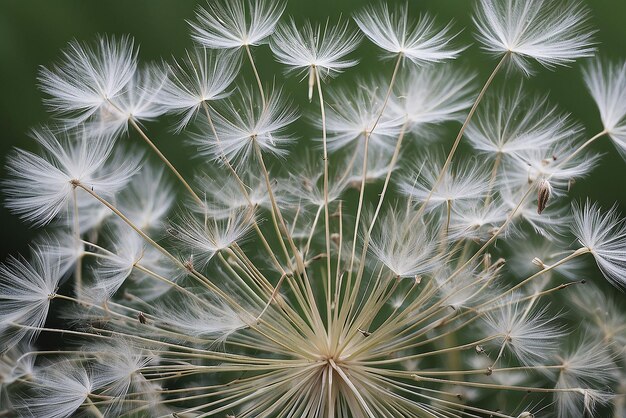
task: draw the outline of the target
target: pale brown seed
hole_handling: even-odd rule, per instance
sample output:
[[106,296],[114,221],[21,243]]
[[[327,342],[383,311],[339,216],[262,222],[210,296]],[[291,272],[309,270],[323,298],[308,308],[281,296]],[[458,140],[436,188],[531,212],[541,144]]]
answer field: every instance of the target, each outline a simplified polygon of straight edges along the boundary
[[538,203],[537,209],[537,213],[540,214],[544,211],[551,196],[552,192],[552,187],[548,180],[544,179],[540,183],[538,187],[538,195],[537,199]]

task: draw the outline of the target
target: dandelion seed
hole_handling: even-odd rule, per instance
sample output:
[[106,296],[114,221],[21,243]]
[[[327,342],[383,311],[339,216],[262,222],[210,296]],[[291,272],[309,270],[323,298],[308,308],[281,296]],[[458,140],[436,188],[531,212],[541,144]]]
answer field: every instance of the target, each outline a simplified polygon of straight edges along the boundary
[[590,284],[585,287],[584,291],[578,291],[572,296],[572,301],[576,307],[585,313],[585,323],[589,325],[589,334],[593,335],[589,340],[600,340],[610,342],[609,348],[617,355],[622,347],[626,346],[626,330],[622,327],[626,320],[626,314],[620,310],[620,294],[610,296],[605,294],[597,287]]
[[156,319],[162,322],[168,326],[179,330],[183,330],[186,334],[195,336],[212,337],[209,343],[223,342],[229,335],[238,330],[247,326],[245,320],[250,321],[251,318],[239,315],[227,305],[214,298],[207,297],[207,299],[202,303],[195,301],[182,306],[172,300],[163,302],[157,309],[156,315]]
[[587,87],[598,107],[604,128],[611,138],[622,157],[626,159],[626,62],[620,63],[616,62],[614,63],[600,60],[592,63],[587,66],[584,72],[584,77]]
[[261,43],[272,34],[285,7],[284,3],[279,1],[257,0],[248,1],[240,0],[231,0],[207,3],[207,8],[199,8],[197,14],[197,23],[189,22],[192,28],[192,36],[195,41],[208,48],[221,49],[236,49],[248,45],[253,46]]
[[131,38],[99,37],[94,45],[85,44],[73,41],[63,53],[63,59],[60,64],[55,65],[50,69],[42,67],[39,78],[41,88],[49,97],[44,102],[71,127],[76,126],[88,119],[104,108],[108,108],[109,100],[113,99],[120,95],[131,81],[136,71],[137,65],[137,51]]
[[[157,250],[152,247],[146,246],[142,238],[124,225],[120,225],[112,229],[111,233],[113,245],[110,253],[100,255],[98,263],[93,272],[98,279],[94,286],[94,291],[102,291],[109,299],[133,273],[135,282],[148,282],[149,275],[145,271],[164,277],[171,277],[174,272],[171,263],[165,263]],[[150,283],[151,290],[157,292],[158,287]],[[134,270],[139,265],[144,271]],[[168,289],[167,285],[163,291]]]
[[433,270],[438,265],[439,261],[434,253],[437,244],[435,238],[431,237],[432,232],[426,230],[425,226],[420,224],[407,213],[391,210],[381,218],[379,230],[374,232],[371,242],[370,249],[376,258],[398,277],[405,278],[413,277]]
[[[227,218],[234,212],[243,211],[251,207],[270,210],[271,204],[267,191],[267,187],[263,179],[256,177],[251,171],[238,174],[247,189],[247,198],[243,195],[240,182],[231,175],[225,178],[225,174],[219,172],[208,174],[204,174],[197,179],[198,187],[206,197],[206,204],[194,211],[201,215],[207,214],[209,216],[218,219],[223,219]],[[276,199],[282,208],[283,202],[282,194],[279,190],[275,191]]]
[[284,148],[295,140],[288,135],[284,134],[286,127],[296,120],[298,116],[280,90],[273,91],[268,97],[266,106],[260,106],[261,101],[257,94],[246,88],[241,88],[237,100],[231,100],[218,110],[213,121],[215,132],[202,121],[202,129],[203,133],[192,137],[193,143],[197,144],[201,153],[209,156],[219,162],[223,156],[232,164],[242,163],[253,157],[254,151],[257,146],[264,152],[283,157],[288,153]]
[[379,47],[387,52],[387,56],[395,56],[399,54],[417,64],[442,61],[456,58],[463,49],[451,45],[455,35],[451,33],[451,23],[442,28],[437,27],[433,18],[427,15],[423,15],[413,24],[409,17],[408,3],[391,9],[385,2],[377,5],[371,5],[366,7],[354,16],[356,23],[366,36]]
[[589,11],[579,1],[559,1],[531,0],[527,1],[509,0],[493,2],[489,0],[481,0],[476,10],[473,20],[478,30],[477,37],[484,50],[495,56],[510,54],[513,65],[527,75],[534,74],[529,60],[533,59],[543,66],[551,69],[559,65],[567,65],[580,58],[593,56],[595,50],[592,37],[594,32],[588,28]]
[[74,364],[67,359],[58,361],[39,371],[35,376],[38,386],[32,397],[24,399],[23,411],[34,416],[45,418],[56,418],[69,417],[85,403],[94,388],[93,382],[88,372],[82,366]]
[[556,352],[558,341],[566,334],[564,330],[556,324],[558,320],[558,316],[551,315],[547,312],[547,308],[532,309],[532,305],[525,306],[512,300],[497,311],[486,315],[485,323],[491,331],[495,333],[502,347],[511,350],[522,363],[528,365],[538,364],[552,352]]
[[626,270],[626,226],[623,219],[619,218],[615,207],[605,213],[601,213],[600,207],[587,201],[583,207],[576,204],[573,207],[574,223],[572,227],[573,232],[583,246],[593,255],[600,270],[606,279],[613,285],[621,289],[626,289]]
[[560,362],[559,376],[556,384],[556,388],[581,388],[576,392],[562,392],[555,395],[558,408],[558,416],[563,418],[584,413],[594,416],[598,405],[607,404],[611,398],[611,394],[592,388],[603,387],[616,378],[615,367],[610,354],[600,343],[584,340],[579,343],[562,358]]
[[[450,171],[434,190],[429,200],[429,204],[435,207],[448,203],[454,206],[459,201],[484,197],[488,192],[489,184],[486,180],[487,175],[480,166],[471,160],[462,166]],[[398,188],[412,200],[419,203],[424,202],[434,187],[442,165],[438,161],[438,157],[426,157],[424,164],[419,164],[411,169],[411,173],[401,180]]]
[[133,223],[144,230],[157,229],[162,226],[164,217],[166,216],[175,200],[176,194],[172,184],[166,179],[164,169],[148,164],[144,164],[139,172],[133,176],[126,189],[119,195],[119,208]]
[[451,120],[458,120],[464,111],[472,106],[473,98],[469,98],[473,90],[473,75],[466,72],[454,69],[448,64],[423,68],[417,67],[411,67],[408,71],[404,71],[397,82],[396,93],[389,104],[390,112],[397,113],[400,119],[406,118],[411,124],[410,129],[414,132],[422,134],[429,132],[429,125],[442,123]]
[[548,180],[544,179],[539,183],[538,188],[538,195],[537,199],[538,203],[537,209],[537,213],[540,214],[544,211],[550,198],[552,194],[552,186]]
[[462,238],[487,241],[496,226],[504,223],[507,217],[507,207],[498,199],[492,202],[488,205],[481,204],[482,200],[478,199],[467,199],[455,202],[451,209],[451,216],[448,234],[452,239]]
[[88,131],[92,131],[93,135],[104,136],[115,138],[128,131],[128,123],[140,123],[154,120],[163,113],[163,109],[159,106],[156,100],[165,81],[166,77],[164,70],[154,64],[138,69],[120,94],[108,100],[98,113],[93,115],[92,120],[87,123]]
[[[323,187],[323,170],[319,170],[319,156],[307,155],[305,157],[298,160],[296,166],[287,180],[281,182],[280,191],[283,195],[283,202],[296,202],[304,207],[309,207],[315,210],[323,207],[325,201]],[[334,202],[339,199],[348,184],[347,178],[334,175],[329,183],[328,198],[329,203]]]
[[[357,82],[358,89],[344,87],[336,89],[329,90],[327,101],[329,107],[326,117],[326,126],[328,133],[328,148],[331,152],[345,147],[352,142],[362,139],[367,135],[373,147],[384,146],[389,147],[389,141],[398,136],[405,115],[398,116],[386,108],[379,120],[378,115],[381,111],[385,93],[388,87],[379,80],[371,79]],[[314,123],[320,126],[320,120],[316,119]]]
[[[575,155],[571,154],[572,149],[576,149],[579,136],[574,136],[553,144],[546,149],[539,148],[520,151],[511,158],[507,158],[502,167],[507,182],[517,188],[534,183],[540,184],[544,179],[550,181],[555,196],[566,196],[573,181],[587,176],[599,162],[599,155],[579,153]],[[556,156],[563,156],[562,160]]]
[[0,334],[1,352],[12,347],[25,338],[32,341],[38,334],[37,328],[44,326],[51,300],[55,297],[61,278],[60,265],[59,260],[48,256],[45,252],[33,249],[30,262],[22,258],[9,258],[7,262],[0,266]]
[[76,238],[76,234],[72,231],[63,229],[55,231],[52,235],[45,234],[35,240],[35,248],[41,249],[41,252],[47,254],[51,259],[59,261],[59,271],[61,276],[65,276],[67,273],[72,271],[78,259],[84,256],[86,249],[84,243]]
[[316,74],[321,78],[329,77],[357,64],[359,60],[347,59],[344,57],[355,50],[361,37],[349,29],[347,22],[335,25],[326,24],[323,30],[319,25],[315,27],[307,20],[299,30],[292,18],[289,23],[280,25],[272,37],[270,46],[277,60],[288,66],[290,71],[308,72],[309,86],[308,97],[311,101]]
[[231,54],[214,54],[204,48],[196,48],[192,52],[188,51],[184,60],[174,62],[170,65],[167,81],[161,88],[157,97],[157,102],[169,112],[180,114],[181,118],[175,128],[178,133],[187,126],[203,105],[226,97],[231,93],[227,90],[239,72],[239,61]]
[[488,97],[482,104],[481,109],[472,120],[466,131],[466,135],[472,146],[479,152],[494,160],[498,155],[510,158],[528,152],[548,150],[568,139],[580,134],[582,127],[572,121],[571,117],[549,103],[546,97],[528,95],[522,85],[512,92],[502,91]]
[[76,138],[65,135],[58,137],[46,128],[32,132],[34,139],[43,148],[43,156],[17,149],[8,162],[8,172],[14,179],[4,182],[9,208],[36,225],[46,225],[61,212],[65,211],[73,196],[75,182],[96,188],[102,196],[110,196],[123,187],[138,170],[139,158],[135,157],[123,160],[109,158],[112,154],[113,142],[103,137],[97,139],[89,138],[84,132]]
[[4,389],[20,379],[28,379],[33,375],[35,368],[35,364],[37,357],[35,354],[29,355],[24,355],[33,351],[33,347],[25,343],[21,343],[0,354],[0,398],[4,396]]
[[523,228],[524,224],[531,225],[535,233],[548,237],[561,235],[566,232],[568,226],[563,224],[562,220],[567,212],[567,208],[561,207],[554,205],[547,206],[541,214],[537,213],[538,203],[528,200],[522,205],[518,207],[521,197],[525,190],[515,192],[515,188],[509,188],[505,186],[499,190],[503,203],[508,209],[509,213],[515,209],[515,214],[513,218],[515,223],[509,232],[514,233],[513,227],[518,229]]
[[173,228],[178,231],[176,238],[188,246],[195,261],[201,266],[206,266],[209,262],[219,251],[227,249],[231,245],[236,242],[240,242],[252,226],[253,217],[249,210],[232,211],[227,218],[219,219],[206,219],[203,221],[192,215],[188,215],[182,218],[178,224],[174,224]]
[[[142,369],[158,362],[158,358],[148,351],[138,349],[128,342],[123,340],[116,343],[112,347],[108,344],[94,344],[89,346],[85,352],[93,352],[99,360],[93,365],[92,378],[94,387],[107,388],[101,394],[113,399],[122,399],[130,392],[142,393],[141,398],[149,403],[154,409],[159,409],[158,405],[159,395],[154,384],[150,383],[141,373]],[[127,407],[121,402],[114,402],[106,408],[106,413],[112,415],[120,415]],[[111,357],[112,352],[117,354]]]

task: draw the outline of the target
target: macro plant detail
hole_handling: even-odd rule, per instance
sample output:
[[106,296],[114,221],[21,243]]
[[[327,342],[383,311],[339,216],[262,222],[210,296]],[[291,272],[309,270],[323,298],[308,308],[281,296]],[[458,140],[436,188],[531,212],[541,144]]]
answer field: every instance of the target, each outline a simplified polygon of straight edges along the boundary
[[[577,0],[476,0],[473,28],[462,28],[404,4],[371,3],[351,16],[312,22],[285,16],[286,3],[274,0],[218,0],[200,8],[188,22],[195,46],[181,57],[144,64],[132,37],[99,36],[94,42],[71,41],[55,64],[41,67],[38,82],[53,120],[30,133],[37,151],[15,149],[6,161],[8,177],[1,182],[7,208],[42,233],[25,256],[10,257],[0,265],[0,416],[69,417],[82,414],[100,417],[495,417],[623,417],[626,412],[626,311],[626,222],[617,209],[572,197],[576,180],[590,175],[603,158],[593,145],[606,137],[622,157],[626,154],[626,63],[606,60],[598,51],[587,8]],[[580,82],[597,104],[602,131],[590,133],[547,94],[530,90],[523,79],[574,64],[581,67]],[[181,142],[196,173],[191,177],[169,160],[149,126],[164,119]],[[491,74],[484,78],[462,64],[464,52],[479,47],[494,62]],[[268,53],[284,68],[285,76],[307,82],[291,93],[257,61]],[[361,64],[360,46],[378,50],[384,70],[355,75]],[[473,30],[478,45],[464,45],[457,35],[463,30]],[[38,348],[43,337],[63,340],[61,349]]]

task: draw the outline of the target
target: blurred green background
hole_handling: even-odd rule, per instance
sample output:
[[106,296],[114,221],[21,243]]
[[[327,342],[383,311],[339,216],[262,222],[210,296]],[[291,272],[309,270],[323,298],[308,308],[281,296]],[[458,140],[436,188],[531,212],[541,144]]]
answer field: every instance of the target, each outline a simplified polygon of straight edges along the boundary
[[[28,148],[31,144],[27,130],[50,120],[41,102],[42,96],[35,85],[39,65],[47,66],[58,59],[61,49],[72,39],[91,41],[98,34],[130,34],[140,46],[140,59],[149,60],[179,56],[192,45],[186,19],[193,19],[195,8],[207,2],[188,0],[109,0],[105,1],[71,0],[0,0],[0,81],[3,93],[0,102],[0,152],[3,162],[8,151],[15,146]],[[590,135],[600,131],[601,127],[597,111],[582,82],[580,67],[579,62],[571,68],[560,68],[554,72],[541,69],[536,77],[524,82],[529,90],[550,93],[552,100],[585,124]],[[408,0],[413,14],[417,17],[420,11],[428,11],[437,15],[441,24],[453,18],[457,29],[463,30],[459,38],[462,44],[472,44],[460,60],[480,73],[479,80],[484,80],[496,63],[482,53],[473,39],[471,11],[475,2],[471,0]],[[608,139],[604,138],[594,145],[594,150],[607,153],[590,178],[575,185],[575,196],[587,196],[607,207],[617,201],[626,213],[626,165],[614,150]],[[585,0],[592,13],[592,24],[596,28],[600,54],[615,59],[626,59],[626,0]],[[290,0],[286,12],[299,19],[307,17],[314,21],[323,21],[329,16],[334,20],[340,15],[347,17],[369,0]],[[2,237],[2,260],[7,255],[25,251],[35,232],[2,207],[0,214]],[[178,166],[184,166],[185,153],[180,152],[180,138],[174,136],[165,125],[147,125],[156,141]],[[378,50],[365,40],[356,55],[366,56],[358,71],[390,73],[392,63],[376,59]],[[278,84],[283,82],[283,69],[274,63],[268,46],[261,46],[255,53],[265,80],[276,79]],[[305,86],[290,78],[287,87],[299,101],[305,101]],[[500,76],[497,82],[518,85],[524,78],[517,74],[507,79]],[[0,177],[7,177],[3,166]]]

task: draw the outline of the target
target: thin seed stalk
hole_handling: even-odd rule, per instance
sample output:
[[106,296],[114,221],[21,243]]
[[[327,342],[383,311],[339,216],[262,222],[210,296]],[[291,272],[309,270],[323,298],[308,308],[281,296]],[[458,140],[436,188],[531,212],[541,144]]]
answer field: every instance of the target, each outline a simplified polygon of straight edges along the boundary
[[561,161],[558,166],[564,166],[564,165],[575,157],[582,151],[598,139],[602,137],[608,133],[605,129],[588,140],[579,147],[571,154]]
[[416,216],[419,217],[423,212],[431,198],[434,192],[442,180],[453,158],[462,138],[464,133],[484,96],[489,87],[504,64],[512,52],[507,52],[498,63],[480,91],[461,128],[453,144],[445,162],[427,197],[420,208]]
[[[76,187],[73,187],[72,192],[73,216],[73,231],[76,244],[80,244],[82,242],[80,234],[79,212],[78,207],[77,196],[76,191]],[[75,293],[79,299],[82,297],[82,289],[83,285],[82,280],[82,265],[83,253],[81,250],[81,255],[76,259],[76,263],[74,271],[75,287]]]
[[184,264],[164,248],[157,243],[131,221],[122,213],[117,208],[90,189],[79,182],[75,187],[80,187],[105,206],[136,232],[145,240],[165,256],[174,262],[179,267],[189,272],[210,290],[220,296],[234,308],[246,313],[250,315],[239,303],[212,283],[204,276],[195,270]]
[[[269,174],[264,161],[260,147],[255,142],[254,146],[266,184],[272,207],[271,213],[274,226],[280,243],[286,253],[288,252],[282,237],[281,226],[296,260],[297,268],[296,272],[301,271],[304,277],[303,279],[310,301],[309,301],[318,327],[323,330],[323,326],[316,303],[310,284],[305,266],[300,253],[291,236],[285,222],[277,203],[274,195]],[[290,270],[294,271],[291,265]],[[291,264],[290,259],[287,263]]]
[[245,47],[246,53],[252,68],[262,100],[264,110],[266,108],[267,104],[265,93],[263,87],[262,81],[261,80],[250,49],[249,45],[246,44]]
[[[228,160],[222,151],[221,159],[234,177],[242,193],[248,204],[251,211],[255,211],[255,207],[252,202],[248,193],[247,188],[233,166]],[[274,264],[282,273],[281,278],[285,276],[286,273],[271,248],[266,238],[256,222],[253,222],[253,226],[263,245]],[[210,112],[209,106],[203,100],[202,105],[204,110],[210,127],[217,142],[221,150],[221,143],[213,122]],[[285,256],[289,263],[289,256],[284,246]],[[291,281],[289,281],[292,290],[297,291],[297,289],[293,286]],[[278,290],[279,285],[277,285],[273,292],[274,295]],[[268,301],[269,304],[273,299],[273,298]]]
[[[362,175],[357,208],[354,231],[349,267],[347,272],[348,276],[346,282],[346,294],[350,302],[355,297],[358,292],[358,284],[352,285],[352,272],[354,265],[360,218],[361,217],[367,173],[369,146],[369,140],[371,135],[374,131],[382,116],[385,110],[392,92],[403,58],[403,54],[399,54],[397,58],[390,82],[385,98],[377,117],[373,125],[365,134],[364,154],[362,168]],[[344,322],[348,313],[347,310],[342,310],[346,314],[341,316],[340,321]]]
[[323,182],[325,226],[326,255],[327,279],[327,292],[326,299],[328,330],[330,333],[331,311],[332,275],[331,264],[330,239],[329,199],[328,191],[329,173],[327,141],[326,118],[324,100],[319,73],[315,67],[311,70],[314,71],[318,94],[320,102],[320,110],[322,122],[323,154],[324,170]]
[[136,122],[132,118],[128,121],[134,129],[138,132],[140,136],[166,165],[184,186],[196,202],[202,207],[204,207],[204,202],[197,194],[189,184],[180,173],[167,158],[150,139]]

